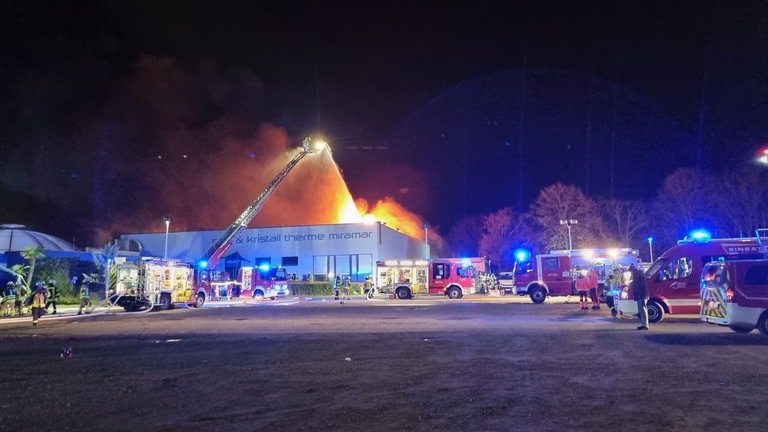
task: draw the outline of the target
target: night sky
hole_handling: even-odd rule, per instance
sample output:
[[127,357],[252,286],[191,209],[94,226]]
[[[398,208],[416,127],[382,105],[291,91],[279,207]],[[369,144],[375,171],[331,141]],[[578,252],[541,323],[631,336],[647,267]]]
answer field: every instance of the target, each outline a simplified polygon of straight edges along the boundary
[[[229,224],[272,175],[262,168],[285,162],[286,152],[308,134],[323,133],[354,199],[372,202],[390,197],[444,234],[456,220],[508,206],[524,211],[542,187],[558,182],[575,185],[591,196],[647,200],[653,197],[665,177],[678,167],[713,169],[748,159],[768,138],[768,2],[0,2],[0,223],[21,223],[78,243],[94,244],[122,232],[162,230],[162,215],[174,213],[174,229],[219,229]],[[323,223],[293,215],[312,213],[311,201],[322,194],[320,187],[302,195],[297,185],[287,187],[296,199],[274,196],[311,210],[289,210],[281,222]]]

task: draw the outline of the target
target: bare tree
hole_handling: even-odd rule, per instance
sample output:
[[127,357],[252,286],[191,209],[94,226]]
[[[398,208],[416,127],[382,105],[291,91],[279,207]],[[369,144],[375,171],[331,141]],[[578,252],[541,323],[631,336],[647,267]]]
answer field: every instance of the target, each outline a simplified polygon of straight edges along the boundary
[[754,235],[754,228],[766,228],[766,216],[768,216],[768,172],[762,167],[746,165],[737,170],[729,170],[716,179],[718,186],[710,191],[714,206],[717,210],[718,222],[722,232],[721,236],[749,236]]
[[672,246],[678,240],[685,237],[691,230],[704,227],[711,227],[716,219],[712,216],[716,211],[710,203],[705,203],[703,198],[717,194],[717,190],[711,190],[710,183],[701,171],[691,168],[680,168],[666,178],[652,205],[649,230],[655,232],[654,237],[664,246]]
[[622,246],[628,246],[639,239],[641,234],[647,231],[649,223],[646,205],[639,201],[632,201],[626,200],[612,199],[599,202],[608,232],[615,233],[615,237],[604,236],[604,240],[609,241],[616,241]]
[[516,214],[511,207],[507,207],[485,216],[482,233],[478,248],[480,254],[488,258],[499,265],[501,269],[512,269],[514,262],[513,252],[515,248],[522,247],[532,249],[536,247],[532,239],[536,237],[528,217],[524,214]]
[[571,227],[571,237],[574,248],[593,246],[597,237],[596,233],[601,232],[603,223],[599,215],[599,209],[596,203],[575,186],[557,183],[542,190],[537,198],[531,206],[530,212],[531,216],[540,227],[541,240],[547,249],[568,249],[569,243],[567,227],[561,224],[561,220],[576,220],[579,222]]
[[447,240],[450,246],[448,248],[453,256],[473,256],[478,255],[478,246],[482,233],[484,222],[484,215],[474,215],[472,216],[464,217],[453,225],[447,235]]

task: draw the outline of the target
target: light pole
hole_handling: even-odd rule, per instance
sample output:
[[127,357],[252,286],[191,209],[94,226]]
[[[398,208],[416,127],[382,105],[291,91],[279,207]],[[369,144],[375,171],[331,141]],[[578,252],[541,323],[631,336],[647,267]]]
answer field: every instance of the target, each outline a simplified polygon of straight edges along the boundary
[[572,242],[571,227],[574,225],[578,224],[578,220],[574,219],[564,219],[559,221],[561,225],[565,225],[567,226],[568,234],[568,244],[569,256],[571,255],[572,247]]
[[168,242],[169,228],[172,218],[169,216],[165,216],[164,219],[166,229],[165,234],[164,260],[165,259],[167,259],[168,246]]
[[429,260],[429,250],[428,235],[428,231],[430,227],[430,225],[428,224],[424,224],[423,227],[425,231],[425,259]]
[[650,257],[650,262],[653,263],[653,246],[652,248],[653,237],[648,237],[647,240],[649,245]]

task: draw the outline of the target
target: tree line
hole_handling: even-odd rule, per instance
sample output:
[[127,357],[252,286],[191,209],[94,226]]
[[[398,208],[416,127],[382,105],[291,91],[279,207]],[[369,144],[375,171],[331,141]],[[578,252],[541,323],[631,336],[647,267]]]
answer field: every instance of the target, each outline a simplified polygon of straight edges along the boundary
[[579,187],[558,182],[542,189],[526,212],[518,212],[507,206],[491,213],[466,217],[454,225],[446,237],[454,256],[471,255],[486,256],[505,270],[513,268],[515,249],[525,248],[536,254],[569,247],[568,226],[560,223],[565,220],[576,220],[571,226],[571,242],[574,249],[622,247],[637,248],[643,261],[650,261],[652,248],[654,258],[696,229],[706,229],[715,237],[754,237],[756,228],[768,227],[768,168],[755,164],[746,164],[714,173],[692,168],[679,168],[667,177],[655,195],[647,201],[639,201],[587,196]]

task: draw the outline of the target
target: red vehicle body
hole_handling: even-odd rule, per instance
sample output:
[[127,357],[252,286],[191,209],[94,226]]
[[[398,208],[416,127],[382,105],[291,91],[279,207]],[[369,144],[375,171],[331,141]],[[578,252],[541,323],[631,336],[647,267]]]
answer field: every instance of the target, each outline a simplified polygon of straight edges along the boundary
[[409,299],[416,295],[438,295],[456,299],[476,292],[475,283],[476,272],[474,267],[470,264],[457,259],[432,259],[430,260],[390,260],[377,263],[375,286],[377,293],[395,297],[399,299]]
[[763,335],[768,336],[768,259],[720,262],[711,262],[705,265],[701,278],[701,306],[700,315],[702,320],[708,323],[726,326],[739,333],[749,333],[756,327]]
[[601,297],[604,297],[605,278],[611,274],[611,269],[616,266],[627,266],[638,261],[638,250],[626,248],[606,249],[583,249],[568,251],[555,251],[551,253],[538,255],[532,260],[516,264],[514,275],[517,294],[528,295],[534,303],[543,303],[548,296],[568,296],[576,294],[574,283],[575,275],[575,270],[586,270],[594,267],[597,271]]
[[237,279],[232,279],[227,272],[207,272],[206,276],[210,277],[210,282],[205,280],[209,298],[213,300],[254,299],[275,299],[289,294],[288,281],[289,276],[285,268],[277,268],[267,269],[250,266],[243,266],[239,271]]
[[[734,238],[694,240],[683,240],[663,253],[645,272],[646,282],[649,296],[648,305],[649,322],[660,322],[666,314],[700,314],[701,303],[700,279],[704,265],[712,261],[724,261],[740,259],[757,259],[763,257],[756,237],[752,238]],[[637,314],[637,306],[630,289],[627,285],[614,300],[616,311],[622,314]]]

